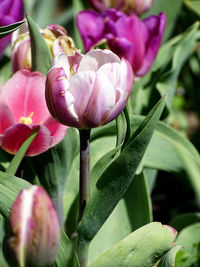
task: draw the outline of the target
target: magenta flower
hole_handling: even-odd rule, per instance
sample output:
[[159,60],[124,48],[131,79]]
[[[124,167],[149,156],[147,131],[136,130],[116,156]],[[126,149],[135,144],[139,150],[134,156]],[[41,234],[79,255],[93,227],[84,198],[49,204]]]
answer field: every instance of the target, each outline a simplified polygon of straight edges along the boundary
[[[12,40],[11,58],[12,64],[12,71],[15,72],[21,69],[27,69],[31,70],[31,55],[30,38],[28,30],[28,26],[26,24],[18,30],[14,32]],[[62,52],[68,55],[71,55],[78,51],[75,47],[73,40],[69,37],[67,31],[61,26],[56,24],[52,24],[43,29],[39,29],[44,38],[48,46],[53,58],[57,53]]]
[[[23,5],[23,0],[1,0],[0,3],[0,26],[5,26],[11,24],[12,24],[23,19],[24,10]],[[0,59],[3,54],[6,47],[9,43],[11,39],[11,34],[5,37],[0,40]]]
[[78,53],[74,56],[67,56],[63,54],[59,54],[54,60],[54,62],[47,76],[46,85],[46,97],[47,105],[52,116],[62,124],[79,128],[91,128],[106,124],[118,116],[125,106],[132,88],[133,76],[131,68],[129,64],[126,60],[120,60],[115,54],[108,50],[94,50],[89,52],[84,56]]
[[124,11],[124,12],[129,14],[131,13],[135,13],[139,15],[145,12],[151,8],[153,4],[154,0],[90,0],[91,5],[97,10],[97,11],[102,12],[108,9],[113,8]]
[[11,79],[2,87],[0,94],[0,147],[10,153],[15,154],[23,143],[35,128],[39,126],[40,129],[37,135],[27,151],[26,156],[33,156],[42,153],[59,142],[64,138],[67,128],[55,121],[51,116],[46,106],[45,97],[45,76],[38,72],[31,72],[27,70],[22,70],[15,73]]
[[[40,186],[31,186],[29,189],[21,191],[17,197],[11,209],[10,222],[12,233],[6,244],[8,246],[7,253],[10,252],[12,257],[15,256],[15,260],[19,263],[11,266],[36,266],[41,267],[48,266],[54,263],[57,254],[60,238],[60,229],[57,214],[51,199],[44,189]],[[7,257],[9,262],[11,260]]]
[[108,47],[121,58],[127,59],[131,65],[134,73],[137,76],[143,76],[149,71],[157,55],[161,43],[166,21],[165,15],[162,12],[159,16],[154,15],[147,18],[142,21],[134,14],[126,15],[122,12],[111,9],[100,14],[94,11],[89,10],[80,12],[77,17],[77,25],[87,51],[98,45],[99,42],[106,40]]

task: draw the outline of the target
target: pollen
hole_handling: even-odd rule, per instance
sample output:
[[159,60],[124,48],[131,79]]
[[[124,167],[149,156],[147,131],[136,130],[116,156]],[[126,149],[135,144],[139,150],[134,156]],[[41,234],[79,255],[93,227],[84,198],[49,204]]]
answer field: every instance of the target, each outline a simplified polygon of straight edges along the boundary
[[20,118],[19,122],[24,124],[28,125],[32,124],[32,118],[31,118],[34,114],[34,112],[30,112],[32,113],[27,117],[20,117]]

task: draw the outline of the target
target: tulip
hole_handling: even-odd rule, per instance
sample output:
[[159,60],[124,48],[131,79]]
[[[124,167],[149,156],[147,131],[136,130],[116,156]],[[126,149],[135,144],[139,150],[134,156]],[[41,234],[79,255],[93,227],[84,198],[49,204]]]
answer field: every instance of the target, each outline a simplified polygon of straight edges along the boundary
[[[27,25],[26,24],[18,30],[13,34],[12,43],[11,55],[12,67],[12,71],[15,72],[20,69],[27,69],[31,70],[31,55],[30,38]],[[50,50],[53,57],[59,52],[63,52],[69,55],[73,54],[78,51],[75,47],[73,40],[68,35],[67,31],[60,25],[53,24],[48,26],[44,29],[39,29],[44,38]]]
[[[5,241],[5,256],[10,263],[12,260],[12,266],[28,267],[31,266],[44,267],[53,264],[56,258],[60,239],[60,229],[57,214],[51,199],[44,189],[40,186],[35,186],[35,185],[25,190],[21,190],[14,203],[11,209],[10,221],[11,233],[9,237]],[[14,266],[13,262],[16,262]]]
[[[0,3],[0,26],[4,26],[15,23],[16,22],[23,19],[23,12],[24,14],[23,5],[23,0],[1,0]],[[1,58],[3,54],[5,49],[10,42],[11,38],[11,34],[5,37],[0,40],[0,58]]]
[[38,72],[31,72],[27,70],[22,70],[15,73],[12,78],[8,80],[1,90],[0,95],[0,147],[11,154],[16,154],[22,144],[36,127],[40,127],[39,131],[25,154],[28,156],[33,156],[42,153],[59,142],[64,138],[67,128],[55,121],[51,116],[46,106],[45,97],[45,76]]
[[111,9],[100,14],[94,11],[86,10],[79,13],[77,17],[77,25],[84,43],[85,48],[87,51],[98,45],[101,41],[106,41],[109,48],[121,58],[127,59],[131,65],[135,76],[140,77],[145,75],[151,67],[157,55],[161,43],[166,21],[164,13],[148,17],[142,21],[134,14],[126,15],[122,12]]
[[84,55],[77,53],[73,56],[67,56],[61,53],[54,58],[53,64],[47,76],[45,93],[48,108],[53,117],[62,124],[82,129],[88,129],[106,124],[118,116],[125,106],[132,88],[133,76],[131,68],[128,62],[124,59],[120,60],[115,54],[108,50],[103,50],[97,49],[89,52]]
[[131,13],[135,13],[139,15],[147,11],[152,7],[154,0],[90,0],[91,5],[97,10],[97,11],[102,12],[108,9],[113,8],[124,11],[124,12],[129,14]]

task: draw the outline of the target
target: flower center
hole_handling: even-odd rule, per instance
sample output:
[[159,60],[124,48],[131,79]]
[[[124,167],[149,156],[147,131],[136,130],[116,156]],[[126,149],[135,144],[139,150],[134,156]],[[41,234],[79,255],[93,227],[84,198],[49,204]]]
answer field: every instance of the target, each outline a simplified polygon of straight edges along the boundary
[[20,118],[19,122],[27,125],[32,124],[32,118],[31,118],[34,114],[34,112],[30,112],[32,113],[27,117],[20,117]]

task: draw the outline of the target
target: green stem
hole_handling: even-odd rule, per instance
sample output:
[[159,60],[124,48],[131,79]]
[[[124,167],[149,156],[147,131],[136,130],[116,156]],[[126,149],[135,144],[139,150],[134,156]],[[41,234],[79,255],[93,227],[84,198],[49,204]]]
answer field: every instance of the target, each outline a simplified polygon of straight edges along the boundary
[[[80,166],[79,187],[79,216],[78,221],[80,222],[81,219],[86,205],[89,200],[90,196],[90,134],[91,130],[89,129],[81,129],[79,130],[80,142]],[[78,240],[77,249],[80,266],[81,267],[87,267],[88,253],[88,244],[83,243],[80,239]]]
[[90,197],[90,133],[91,129],[81,129],[79,130],[80,142],[80,167],[79,186],[79,221],[81,220],[85,206],[88,201]]

